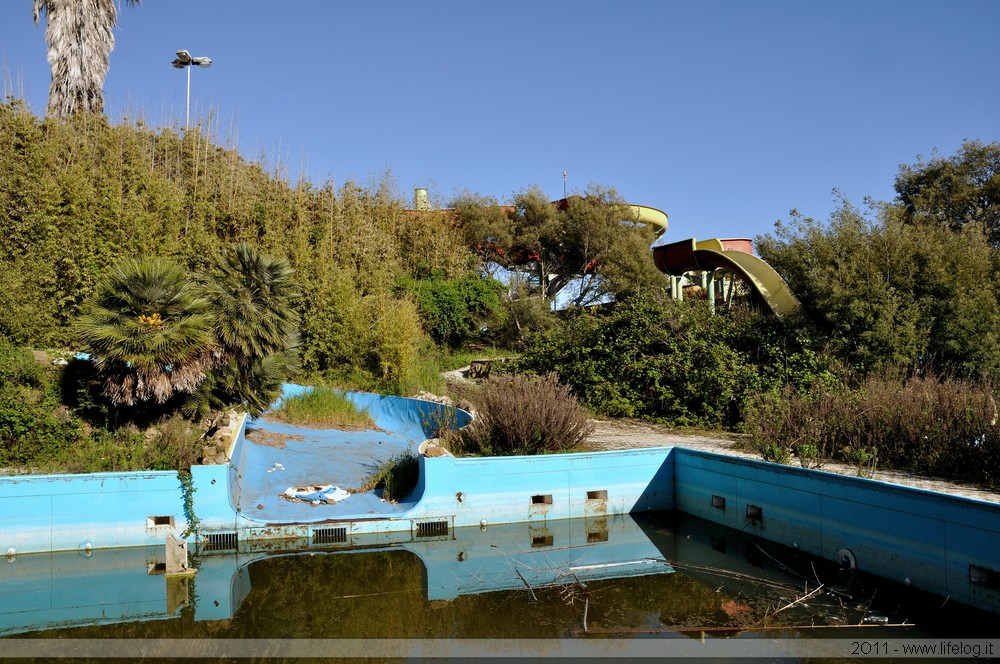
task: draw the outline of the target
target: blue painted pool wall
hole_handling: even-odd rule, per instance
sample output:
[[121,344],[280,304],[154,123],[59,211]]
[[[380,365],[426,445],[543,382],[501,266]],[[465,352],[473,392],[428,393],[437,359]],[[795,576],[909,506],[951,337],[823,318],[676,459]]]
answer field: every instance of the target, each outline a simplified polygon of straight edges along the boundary
[[164,562],[164,546],[146,548],[129,548],[110,553],[93,551],[88,556],[74,551],[19,557],[15,564],[4,564],[0,569],[0,636],[29,630],[80,625],[111,624],[126,621],[169,618],[165,592],[165,576],[148,574],[148,565]]
[[[92,548],[113,548],[163,544],[167,534],[180,534],[188,525],[183,512],[183,487],[176,471],[157,472],[103,473],[81,475],[31,475],[0,478],[0,554],[12,548],[21,553],[75,550],[84,548],[88,542]],[[172,517],[174,525],[149,526],[146,519],[151,516]]]
[[[209,531],[230,531],[236,526],[237,514],[232,502],[230,479],[238,473],[235,465],[209,465],[191,467],[193,493],[192,493],[194,516],[197,520],[198,529]],[[243,435],[242,428],[238,436]]]
[[[581,518],[598,515],[670,509],[674,507],[673,469],[669,448],[650,448],[630,451],[484,458],[421,457],[421,481],[415,491],[421,497],[414,507],[401,516],[408,519],[427,518],[437,515],[453,517],[455,527],[480,525],[484,519],[489,523],[512,523]],[[606,491],[607,499],[588,499],[588,492]],[[531,501],[534,496],[551,497],[551,503]]]
[[[380,428],[402,434],[417,443],[434,436],[442,425],[446,424],[455,429],[463,427],[471,421],[471,415],[463,410],[449,407],[433,402],[403,397],[337,390],[362,410],[367,410],[376,425]],[[284,384],[280,400],[312,391],[314,387],[291,384]]]
[[[970,565],[1000,572],[1000,504],[957,497],[866,479],[675,448],[673,455],[676,509],[781,544],[795,547],[830,560],[840,560],[839,551],[845,549],[853,553],[858,569],[944,596],[952,596],[983,607],[1000,606],[1000,590],[970,582]],[[761,508],[761,520],[748,519],[747,505]],[[713,495],[726,499],[725,510],[713,506]]]

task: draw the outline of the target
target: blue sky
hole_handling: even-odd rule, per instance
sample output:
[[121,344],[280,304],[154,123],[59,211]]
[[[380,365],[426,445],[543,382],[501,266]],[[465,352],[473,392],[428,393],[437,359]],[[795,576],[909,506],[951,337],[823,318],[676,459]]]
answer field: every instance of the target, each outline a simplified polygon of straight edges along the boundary
[[[661,208],[670,215],[669,238],[749,237],[768,232],[793,209],[824,220],[835,207],[835,187],[856,204],[866,196],[889,201],[897,167],[934,151],[951,156],[966,138],[1000,141],[1000,3],[995,0],[820,2],[790,1],[592,1],[582,0],[384,2],[211,0],[183,3],[147,0],[137,7],[122,6],[105,92],[111,118],[143,116],[153,126],[184,124],[185,73],[169,66],[178,48],[213,58],[213,68],[192,70],[192,119],[204,118],[211,110],[222,140],[236,140],[245,155],[284,163],[293,179],[303,172],[312,182],[357,180],[364,185],[390,172],[402,196],[423,185],[445,203],[463,188],[504,199],[535,183],[554,198],[562,196],[564,169],[571,193],[595,182],[616,187],[629,202]],[[30,0],[0,2],[0,63],[10,91],[26,96],[35,112],[43,113],[49,82],[43,27],[33,27]]]

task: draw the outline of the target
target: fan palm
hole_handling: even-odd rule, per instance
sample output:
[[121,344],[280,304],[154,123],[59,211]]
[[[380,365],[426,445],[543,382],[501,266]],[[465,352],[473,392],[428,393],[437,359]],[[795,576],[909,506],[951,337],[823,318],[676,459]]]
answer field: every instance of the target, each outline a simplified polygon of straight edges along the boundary
[[294,342],[297,326],[297,316],[293,306],[297,293],[293,279],[294,272],[286,259],[268,256],[252,245],[244,242],[237,245],[233,253],[219,261],[216,275],[204,284],[205,294],[211,303],[215,319],[215,327],[224,357],[246,362],[285,352]]
[[192,417],[208,415],[212,410],[231,404],[239,404],[255,416],[261,414],[280,393],[281,385],[298,367],[297,316],[293,306],[297,293],[293,279],[293,270],[287,260],[268,256],[252,245],[241,242],[232,253],[218,262],[216,274],[203,280],[203,292],[210,304],[214,318],[214,331],[218,344],[217,361],[208,378],[190,397],[184,407],[185,413]]
[[104,378],[104,391],[115,405],[131,405],[152,399],[161,404],[178,392],[192,392],[202,380],[213,361],[211,350],[215,344],[208,304],[189,284],[181,267],[163,259],[126,260],[114,267],[101,285],[90,307],[77,323],[79,335],[91,355],[98,371]]
[[[33,14],[36,27],[43,12],[46,16],[45,36],[48,48],[47,57],[52,73],[47,110],[48,115],[65,119],[79,112],[104,113],[103,83],[108,71],[110,54],[114,46],[113,29],[118,21],[115,0],[34,0]],[[139,4],[141,0],[126,0],[131,5]]]

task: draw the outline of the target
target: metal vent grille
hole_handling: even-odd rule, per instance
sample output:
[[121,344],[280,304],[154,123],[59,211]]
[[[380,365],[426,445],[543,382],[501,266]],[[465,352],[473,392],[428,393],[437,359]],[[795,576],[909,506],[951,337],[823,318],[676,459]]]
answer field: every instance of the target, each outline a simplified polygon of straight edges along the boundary
[[328,528],[317,528],[312,531],[312,540],[314,544],[326,544],[347,543],[347,531],[346,527],[330,527]]
[[237,549],[238,539],[236,532],[229,532],[225,533],[210,533],[205,535],[201,547],[203,551],[220,551],[233,550]]
[[436,537],[447,536],[449,531],[449,525],[448,521],[429,521],[416,523],[416,537],[420,538],[427,537]]

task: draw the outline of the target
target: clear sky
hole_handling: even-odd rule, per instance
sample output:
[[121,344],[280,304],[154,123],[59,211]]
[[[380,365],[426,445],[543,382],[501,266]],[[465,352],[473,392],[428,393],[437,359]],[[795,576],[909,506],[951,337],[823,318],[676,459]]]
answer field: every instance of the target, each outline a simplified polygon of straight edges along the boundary
[[[184,124],[185,72],[169,66],[179,48],[214,59],[213,67],[191,71],[192,120],[214,113],[222,140],[236,139],[244,155],[284,161],[293,179],[302,173],[315,183],[355,179],[365,184],[389,172],[404,196],[421,185],[446,203],[462,188],[504,199],[535,183],[553,198],[562,197],[564,169],[570,193],[595,182],[616,187],[629,202],[657,207],[669,213],[671,239],[752,236],[768,232],[793,209],[824,220],[835,207],[834,188],[859,205],[865,196],[888,201],[899,165],[933,153],[954,154],[965,138],[1000,141],[1000,0],[736,1],[459,0],[455,1],[221,0],[145,1],[138,7],[122,6],[105,92],[110,117],[141,116],[154,126]],[[43,26],[33,27],[31,0],[0,0],[0,62],[10,91],[27,98],[35,112],[44,113],[49,81]]]

